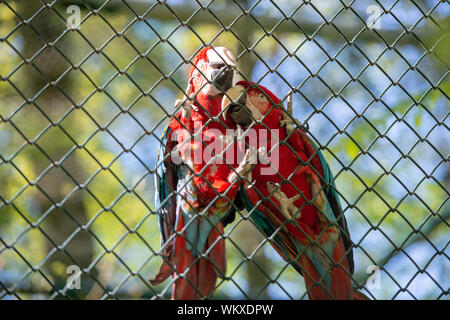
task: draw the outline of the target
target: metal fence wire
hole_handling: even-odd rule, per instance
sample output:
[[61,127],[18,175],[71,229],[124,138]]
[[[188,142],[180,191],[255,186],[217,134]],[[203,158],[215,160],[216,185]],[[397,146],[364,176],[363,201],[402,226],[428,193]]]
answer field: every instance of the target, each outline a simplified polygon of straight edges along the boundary
[[[164,127],[179,108],[174,101],[183,98],[194,56],[205,46],[226,47],[236,56],[236,76],[269,88],[286,105],[289,92],[293,92],[293,116],[297,118],[328,162],[347,222],[355,264],[351,285],[372,299],[448,299],[450,282],[448,186],[450,182],[449,151],[449,37],[450,8],[447,1],[426,0],[396,1],[343,0],[319,1],[213,0],[209,1],[81,0],[1,0],[0,9],[0,299],[169,299],[175,277],[153,286],[150,282],[166,259],[163,249],[171,240],[160,242],[159,222],[160,204],[155,204],[154,177],[158,174],[157,153]],[[227,271],[208,298],[235,299],[308,299],[309,288],[293,263],[286,262],[271,246],[275,235],[261,233],[252,218],[253,209],[233,206],[237,209],[221,235],[225,239]],[[167,197],[180,195],[172,189]]]

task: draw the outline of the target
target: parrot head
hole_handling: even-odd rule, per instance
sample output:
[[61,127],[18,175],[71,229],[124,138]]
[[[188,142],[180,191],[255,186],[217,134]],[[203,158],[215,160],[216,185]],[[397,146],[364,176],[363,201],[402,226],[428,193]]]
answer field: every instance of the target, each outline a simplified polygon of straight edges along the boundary
[[[234,86],[228,89],[222,99],[221,107],[223,111],[223,115],[225,119],[228,117],[235,123],[243,127],[247,127],[254,121],[262,120],[264,114],[266,115],[272,111],[279,111],[280,99],[265,87],[256,84],[252,82],[244,81],[240,81]],[[267,115],[263,118],[267,120]]]
[[233,85],[234,68],[236,67],[236,62],[234,57],[230,50],[224,47],[205,47],[196,55],[193,61],[193,65],[190,71],[189,78],[192,86],[190,94],[197,92],[197,97],[204,97],[211,99],[217,96],[221,95]]

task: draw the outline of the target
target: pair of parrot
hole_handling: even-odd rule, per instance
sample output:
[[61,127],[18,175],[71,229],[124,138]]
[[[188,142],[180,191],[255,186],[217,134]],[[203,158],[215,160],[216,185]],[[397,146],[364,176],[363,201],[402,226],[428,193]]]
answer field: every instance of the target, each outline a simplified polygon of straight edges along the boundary
[[[189,77],[185,100],[175,102],[180,109],[170,120],[161,140],[156,168],[156,199],[161,237],[163,263],[158,274],[150,282],[155,286],[173,275],[172,299],[197,299],[210,297],[215,289],[217,278],[225,278],[226,270],[224,227],[234,220],[236,211],[246,209],[257,228],[268,238],[276,251],[304,277],[310,299],[367,299],[364,295],[351,287],[351,279],[354,269],[352,245],[332,174],[321,152],[292,116],[292,100],[289,94],[287,110],[282,107],[280,99],[263,86],[247,81],[234,82],[236,62],[231,51],[223,47],[205,47],[195,56]],[[252,131],[265,133],[255,136],[247,133]],[[229,128],[238,133],[230,136]]]

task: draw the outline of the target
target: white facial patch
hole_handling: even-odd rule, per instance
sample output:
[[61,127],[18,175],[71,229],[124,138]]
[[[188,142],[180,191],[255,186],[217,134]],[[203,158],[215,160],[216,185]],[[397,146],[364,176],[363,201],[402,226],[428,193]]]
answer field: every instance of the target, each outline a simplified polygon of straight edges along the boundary
[[248,95],[246,101],[246,105],[251,111],[252,115],[254,119],[259,120],[261,119],[263,115],[259,110],[253,103],[249,96]]
[[[230,105],[235,102],[239,100],[240,97],[244,94],[245,94],[246,90],[243,86],[239,85],[238,85],[231,87],[226,93],[222,99],[221,107],[224,112],[224,117],[226,117],[227,112]],[[257,120],[261,119],[263,115],[260,111],[253,103],[248,95],[247,94],[246,101],[246,105],[251,112],[253,118]]]
[[[208,67],[204,74],[206,78],[210,81],[212,80],[212,73],[214,70],[214,68],[210,67],[219,64],[226,64],[234,68],[236,64],[235,59],[231,51],[224,47],[216,47],[210,49],[206,52],[207,58],[207,63]],[[223,92],[217,88],[213,85],[209,83],[206,83],[202,90],[203,94],[211,96],[215,96],[220,94]],[[233,81],[234,84],[234,78]]]
[[[202,89],[202,93],[208,96],[212,96],[211,97],[218,95],[222,93],[222,91],[216,88],[213,84],[207,83],[206,82]],[[211,79],[211,72],[209,68],[205,75],[208,79]]]
[[207,56],[209,65],[220,64],[226,64],[232,67],[236,65],[235,59],[231,51],[228,49],[224,47],[216,47],[207,51]]

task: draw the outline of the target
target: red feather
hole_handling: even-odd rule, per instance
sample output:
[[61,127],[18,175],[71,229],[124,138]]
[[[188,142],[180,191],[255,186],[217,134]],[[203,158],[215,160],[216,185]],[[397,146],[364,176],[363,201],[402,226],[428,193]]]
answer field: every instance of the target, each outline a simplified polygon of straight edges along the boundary
[[[362,294],[354,292],[351,286],[351,275],[343,241],[340,232],[331,258],[336,265],[329,271],[330,287],[324,281],[313,263],[305,253],[298,256],[298,249],[294,244],[294,239],[305,246],[318,245],[333,241],[330,237],[337,232],[336,227],[332,228],[312,202],[313,197],[312,182],[323,184],[324,171],[318,155],[309,142],[304,132],[298,130],[292,134],[286,143],[287,135],[286,129],[280,126],[284,111],[272,104],[279,104],[280,100],[265,87],[243,81],[238,83],[246,88],[249,97],[253,89],[265,93],[273,102],[268,106],[262,107],[254,106],[259,110],[266,108],[262,124],[254,124],[253,129],[259,130],[270,129],[268,140],[275,129],[279,129],[278,138],[282,142],[271,151],[279,154],[278,171],[272,175],[260,174],[261,169],[270,166],[258,163],[251,172],[255,182],[254,187],[246,189],[246,193],[252,204],[260,203],[258,210],[265,214],[266,219],[276,228],[279,236],[278,241],[282,241],[285,251],[277,247],[281,244],[274,242],[270,242],[283,257],[291,261],[296,260],[304,277],[310,299],[341,299],[364,298]],[[260,199],[269,197],[270,193],[267,186],[267,182],[279,183],[282,192],[289,198],[300,194],[302,196],[294,202],[295,207],[301,208],[301,216],[293,223],[285,223],[286,218],[281,212],[279,203],[273,196],[268,200],[261,201]],[[272,149],[269,144],[267,150]],[[289,256],[285,256],[286,249]],[[262,104],[267,104],[263,100]]]
[[[214,201],[218,201],[218,205],[223,205],[218,195],[224,195],[232,201],[239,188],[238,184],[231,186],[228,177],[232,169],[225,161],[221,163],[205,160],[203,156],[205,152],[204,142],[211,146],[221,136],[226,135],[226,129],[236,127],[231,121],[217,118],[221,110],[222,94],[211,97],[204,93],[202,88],[206,81],[201,75],[206,72],[207,52],[212,48],[206,47],[199,52],[194,59],[189,75],[192,85],[187,93],[197,108],[190,109],[190,118],[185,117],[182,111],[178,112],[170,119],[169,126],[175,135],[171,136],[170,142],[167,147],[170,153],[177,144],[181,146],[180,155],[193,161],[192,172],[194,174],[192,191],[197,199],[192,205],[201,210],[209,206]],[[223,233],[223,226],[220,222],[210,230],[203,252],[208,254],[208,258],[201,258],[188,249],[184,233],[185,221],[178,207],[178,216],[175,230],[184,234],[176,235],[171,248],[170,264],[177,267],[175,272],[163,264],[159,273],[151,283],[161,283],[171,272],[175,280],[173,286],[172,299],[197,299],[210,296],[215,288],[217,277],[224,277],[226,270],[225,241],[222,237]],[[207,214],[223,213],[223,208],[214,205],[208,210]],[[194,132],[202,137],[202,141],[193,139]],[[214,136],[210,134],[212,128],[221,134]],[[198,154],[197,158],[191,156],[192,150]],[[196,69],[200,72],[192,78]],[[205,136],[210,137],[209,141],[205,140]],[[198,163],[194,160],[198,159],[202,162]]]

